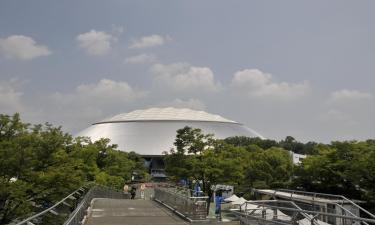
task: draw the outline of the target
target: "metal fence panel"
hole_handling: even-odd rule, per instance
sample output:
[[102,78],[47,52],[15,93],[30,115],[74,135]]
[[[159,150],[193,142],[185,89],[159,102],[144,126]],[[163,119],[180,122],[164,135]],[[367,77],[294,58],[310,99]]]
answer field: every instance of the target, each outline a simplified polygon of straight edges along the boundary
[[184,193],[173,189],[161,188],[155,188],[155,199],[167,205],[175,210],[189,219],[193,221],[200,220],[206,220],[207,212],[207,196],[197,197],[190,197],[188,193],[184,194]]

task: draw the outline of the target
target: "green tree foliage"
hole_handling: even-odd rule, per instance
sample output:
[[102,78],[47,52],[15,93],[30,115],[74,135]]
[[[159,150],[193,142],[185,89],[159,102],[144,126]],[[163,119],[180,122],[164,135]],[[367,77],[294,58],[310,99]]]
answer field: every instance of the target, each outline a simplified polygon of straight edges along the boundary
[[292,175],[293,167],[292,161],[289,152],[283,149],[275,147],[264,150],[260,149],[248,153],[248,157],[246,169],[246,182],[250,187],[259,188],[283,188],[288,187]]
[[171,151],[165,155],[166,168],[167,174],[176,180],[183,178],[187,178],[191,180],[198,180],[203,182],[202,190],[209,196],[211,197],[213,193],[210,188],[212,184],[237,182],[243,180],[243,174],[242,152],[246,150],[229,145],[224,142],[215,140],[211,134],[203,134],[201,130],[189,127],[185,127],[178,130],[177,133],[175,143],[176,149],[171,149]]
[[109,144],[108,138],[93,142],[86,138],[74,138],[61,130],[61,127],[54,127],[49,124],[32,126],[21,121],[19,115],[16,114],[12,116],[0,115],[0,224],[5,224],[17,218],[24,217],[51,205],[82,185],[86,182],[90,181],[120,189],[133,171],[142,171],[144,167],[140,165],[138,156],[133,153],[127,153],[116,150],[116,146]]
[[375,141],[373,140],[355,141],[333,142],[329,145],[319,144],[317,147],[319,154],[307,157],[296,169],[296,178],[294,182],[295,187],[299,187],[311,191],[315,191],[336,194],[342,194],[351,198],[361,199],[367,201],[369,206],[375,209]]
[[[285,139],[278,142],[271,140],[264,140],[259,138],[239,137],[233,137],[225,139],[225,142],[235,146],[244,148],[251,153],[246,158],[250,159],[246,162],[245,175],[245,180],[251,187],[260,188],[271,188],[290,187],[294,189],[344,195],[347,197],[366,201],[368,208],[375,212],[375,140],[333,142],[330,144],[319,144],[314,142],[300,143],[291,136],[287,136]],[[286,150],[309,155],[300,165],[292,166]]]
[[305,143],[299,142],[292,137],[291,136],[287,136],[284,140],[278,141],[267,139],[262,139],[258,137],[249,137],[237,136],[235,137],[230,137],[225,139],[226,142],[235,146],[240,147],[248,147],[252,145],[255,145],[263,149],[268,149],[272,147],[277,147],[294,152],[294,153],[311,155],[312,154],[317,154],[315,147],[318,144],[314,142],[309,142]]
[[287,150],[294,152],[294,153],[311,155],[313,154],[317,154],[315,147],[318,144],[314,142],[308,142],[304,144],[304,143],[299,142],[292,137],[291,136],[287,136],[285,139],[279,142],[279,147],[281,147]]
[[186,178],[190,177],[196,180],[203,180],[203,190],[207,190],[209,186],[207,184],[207,176],[205,168],[206,152],[212,150],[213,140],[212,135],[208,135],[202,134],[201,129],[195,129],[186,126],[184,128],[177,130],[176,141],[175,139],[174,145],[176,146],[176,150],[172,149],[169,154],[167,154],[165,158],[166,166],[166,171],[170,174],[176,178]]
[[167,173],[177,180],[183,178],[188,178],[203,181],[203,190],[206,194],[211,195],[209,187],[213,184],[231,184],[240,187],[244,186],[248,187],[285,187],[289,184],[293,169],[290,153],[282,148],[274,147],[274,143],[270,141],[267,145],[271,147],[265,150],[258,145],[263,140],[238,137],[224,140],[214,140],[212,135],[208,135],[202,134],[202,130],[189,127],[185,127],[177,131],[176,139],[175,143],[176,149],[172,149],[165,157]]
[[279,147],[279,143],[277,141],[268,139],[262,139],[258,137],[250,137],[240,136],[236,136],[234,137],[230,137],[225,139],[225,142],[229,144],[233,145],[237,147],[247,147],[251,145],[255,145],[263,149],[267,149],[273,147]]

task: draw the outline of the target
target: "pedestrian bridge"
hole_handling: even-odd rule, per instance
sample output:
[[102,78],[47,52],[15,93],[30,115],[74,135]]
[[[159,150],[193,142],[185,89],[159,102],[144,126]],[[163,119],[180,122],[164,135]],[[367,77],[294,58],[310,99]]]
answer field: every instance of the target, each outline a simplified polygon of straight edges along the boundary
[[179,189],[171,187],[157,187],[154,186],[146,189],[142,196],[138,188],[136,199],[130,199],[130,194],[126,194],[112,190],[106,187],[97,186],[91,187],[82,187],[69,195],[51,207],[39,213],[20,222],[12,223],[18,225],[49,224],[74,225],[97,225],[101,224],[110,225],[117,225],[121,224],[126,225],[140,224],[145,225],[149,224],[158,225],[164,224],[166,225],[173,224],[177,225],[182,224],[187,224],[191,222],[207,222],[206,217],[206,209],[207,197],[196,197],[190,196],[190,192],[185,189]]
[[[145,225],[150,224],[159,225],[163,224],[168,225],[176,224],[176,225],[193,223],[201,225],[224,224],[215,218],[208,218],[206,213],[207,205],[207,197],[193,197],[188,189],[169,187],[149,187],[142,196],[138,189],[137,199],[131,200],[129,195],[112,190],[106,187],[95,186],[80,188],[49,208],[20,222],[11,223],[18,225],[50,224],[63,225],[133,225],[138,224]],[[267,194],[272,193],[274,197],[283,197],[284,200],[277,199],[269,200],[248,201],[237,207],[227,210],[236,217],[232,220],[225,223],[225,225],[232,225],[236,224],[247,225],[364,225],[375,224],[375,216],[343,196],[337,196],[343,199],[340,204],[337,199],[335,202],[329,201],[330,204],[334,203],[337,209],[329,211],[320,204],[328,202],[323,197],[328,197],[314,193],[309,193],[293,192],[286,194],[286,190],[279,191],[257,190],[258,193]],[[362,211],[356,214],[345,208],[346,202]],[[301,207],[301,201],[304,205],[310,208]],[[313,197],[314,202],[307,202]],[[366,212],[365,218],[361,216]]]

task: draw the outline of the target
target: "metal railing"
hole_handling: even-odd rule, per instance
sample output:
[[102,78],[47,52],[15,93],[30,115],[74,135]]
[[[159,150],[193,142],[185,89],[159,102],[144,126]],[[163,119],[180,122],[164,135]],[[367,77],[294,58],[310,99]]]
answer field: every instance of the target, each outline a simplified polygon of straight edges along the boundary
[[236,213],[239,215],[241,225],[248,224],[252,225],[255,223],[261,224],[265,223],[284,224],[299,224],[295,222],[299,219],[305,219],[309,220],[311,225],[319,225],[314,219],[313,217],[303,212],[296,212],[284,213],[279,210],[274,208],[273,206],[282,206],[288,208],[302,210],[300,207],[293,202],[289,201],[273,200],[265,200],[261,201],[248,201],[242,204]]
[[359,211],[359,215],[362,215],[366,217],[375,219],[375,215],[358,205],[358,204],[342,195],[338,195],[330,194],[315,192],[300,191],[287,189],[278,189],[277,191],[287,192],[290,193],[290,198],[293,199],[293,195],[296,194],[301,195],[308,196],[312,197],[313,201],[318,202],[320,202],[319,198],[320,199],[327,199],[335,201],[335,205],[340,206],[340,208],[349,213],[350,214],[347,209],[342,207],[344,204],[347,205],[351,205],[351,206]]
[[[349,225],[365,223],[366,224],[375,224],[375,219],[364,218],[356,216],[350,216],[342,214],[337,214],[319,211],[303,210],[298,205],[291,201],[275,200],[265,200],[261,201],[250,201],[246,202],[235,212],[239,217],[240,223],[241,225],[268,224],[295,225],[315,225],[336,224]],[[328,221],[322,221],[320,218],[328,219]]]
[[17,225],[32,224],[42,224],[47,223],[46,220],[48,220],[52,218],[62,217],[67,217],[71,212],[75,208],[82,197],[86,194],[89,189],[89,185],[86,185],[76,190],[52,206],[32,216],[27,218],[20,222],[16,222],[15,224]]
[[69,218],[65,221],[64,225],[80,225],[85,223],[86,218],[87,214],[87,210],[90,206],[91,202],[94,198],[102,198],[123,199],[128,199],[130,198],[129,194],[126,194],[121,192],[115,191],[106,187],[98,186],[94,186],[96,187],[91,188],[77,207],[72,213]]
[[154,193],[154,200],[161,203],[169,208],[181,216],[185,218],[190,221],[206,220],[207,214],[207,202],[208,196],[192,197],[189,189],[183,190],[185,189],[169,188],[155,188]]
[[82,221],[86,214],[86,211],[89,206],[92,199],[95,198],[129,198],[129,196],[120,192],[117,192],[107,187],[97,186],[93,186],[91,184],[82,187],[73,192],[52,206],[45,210],[32,216],[27,218],[20,222],[14,223],[17,225],[44,224],[54,224],[75,225],[79,225],[83,223]]

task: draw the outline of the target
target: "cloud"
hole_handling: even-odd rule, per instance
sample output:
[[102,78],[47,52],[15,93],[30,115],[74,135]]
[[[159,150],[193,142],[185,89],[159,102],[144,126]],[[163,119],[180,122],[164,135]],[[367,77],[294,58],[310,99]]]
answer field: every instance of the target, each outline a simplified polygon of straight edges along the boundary
[[303,96],[307,94],[310,88],[307,80],[302,83],[292,83],[282,82],[278,83],[274,82],[271,74],[268,74],[256,69],[244,69],[246,70],[239,71],[234,74],[232,81],[231,86],[237,90],[242,92],[251,97],[260,97],[276,99],[283,100],[291,100],[296,99]]
[[80,34],[76,37],[76,39],[80,47],[83,49],[90,55],[98,56],[107,54],[111,49],[112,48],[111,44],[117,40],[115,37],[108,33],[101,31],[92,30],[86,33]]
[[356,101],[367,100],[373,98],[373,96],[371,93],[358,91],[359,90],[350,90],[345,89],[337,91],[331,93],[328,102],[331,103],[343,103]]
[[5,113],[12,114],[16,112],[22,112],[24,108],[22,104],[21,99],[23,95],[23,92],[18,90],[19,88],[19,81],[15,79],[13,79],[9,81],[2,81],[0,84],[0,113]]
[[22,83],[18,80],[4,81],[0,82],[0,113],[12,114],[16,112],[20,112],[23,119],[28,122],[34,123],[44,123],[47,121],[57,125],[62,125],[64,130],[74,133],[81,129],[86,127],[91,123],[96,122],[114,113],[122,112],[131,108],[141,100],[147,97],[147,92],[131,87],[127,82],[119,81],[115,81],[107,79],[102,79],[97,82],[79,85],[69,92],[43,93],[39,93],[31,92],[27,94],[20,91]]
[[127,82],[121,81],[116,81],[108,79],[101,79],[100,81],[92,83],[78,85],[72,92],[57,92],[41,100],[40,99],[41,109],[38,118],[44,118],[42,120],[64,125],[64,129],[74,133],[87,126],[91,123],[96,122],[114,113],[122,112],[127,109],[140,100],[144,99],[147,95],[147,92],[131,87]]
[[198,110],[205,110],[206,108],[206,106],[201,100],[192,98],[187,100],[182,100],[178,98],[168,102],[163,102],[159,104],[158,104],[154,106],[161,107],[167,107],[184,108],[188,108]]
[[67,94],[56,93],[53,97],[54,99],[66,104],[75,104],[82,105],[87,104],[100,106],[114,104],[121,104],[131,102],[139,98],[144,97],[147,93],[143,91],[136,90],[130,86],[127,82],[115,81],[107,79],[101,79],[98,83],[84,84],[78,85],[73,93]]
[[38,45],[31,37],[20,35],[13,35],[4,39],[0,38],[0,55],[2,55],[7,58],[11,58],[23,60],[29,60],[42,56],[46,56],[51,54],[52,53],[46,46],[42,45]]
[[169,36],[163,37],[159,35],[153,34],[155,35],[145,36],[138,39],[134,39],[129,47],[131,49],[139,49],[152,47],[164,45],[166,41],[170,40],[171,39]]
[[167,87],[172,90],[178,92],[200,91],[207,92],[214,92],[220,90],[220,83],[215,82],[213,73],[211,69],[207,67],[200,67],[192,66],[186,63],[175,63],[167,65],[161,64],[154,64],[151,68],[151,72],[154,76],[154,79],[157,84],[164,87]]
[[153,54],[140,54],[135,56],[127,57],[125,60],[125,62],[129,64],[137,64],[152,63],[156,61],[157,59],[157,57]]

